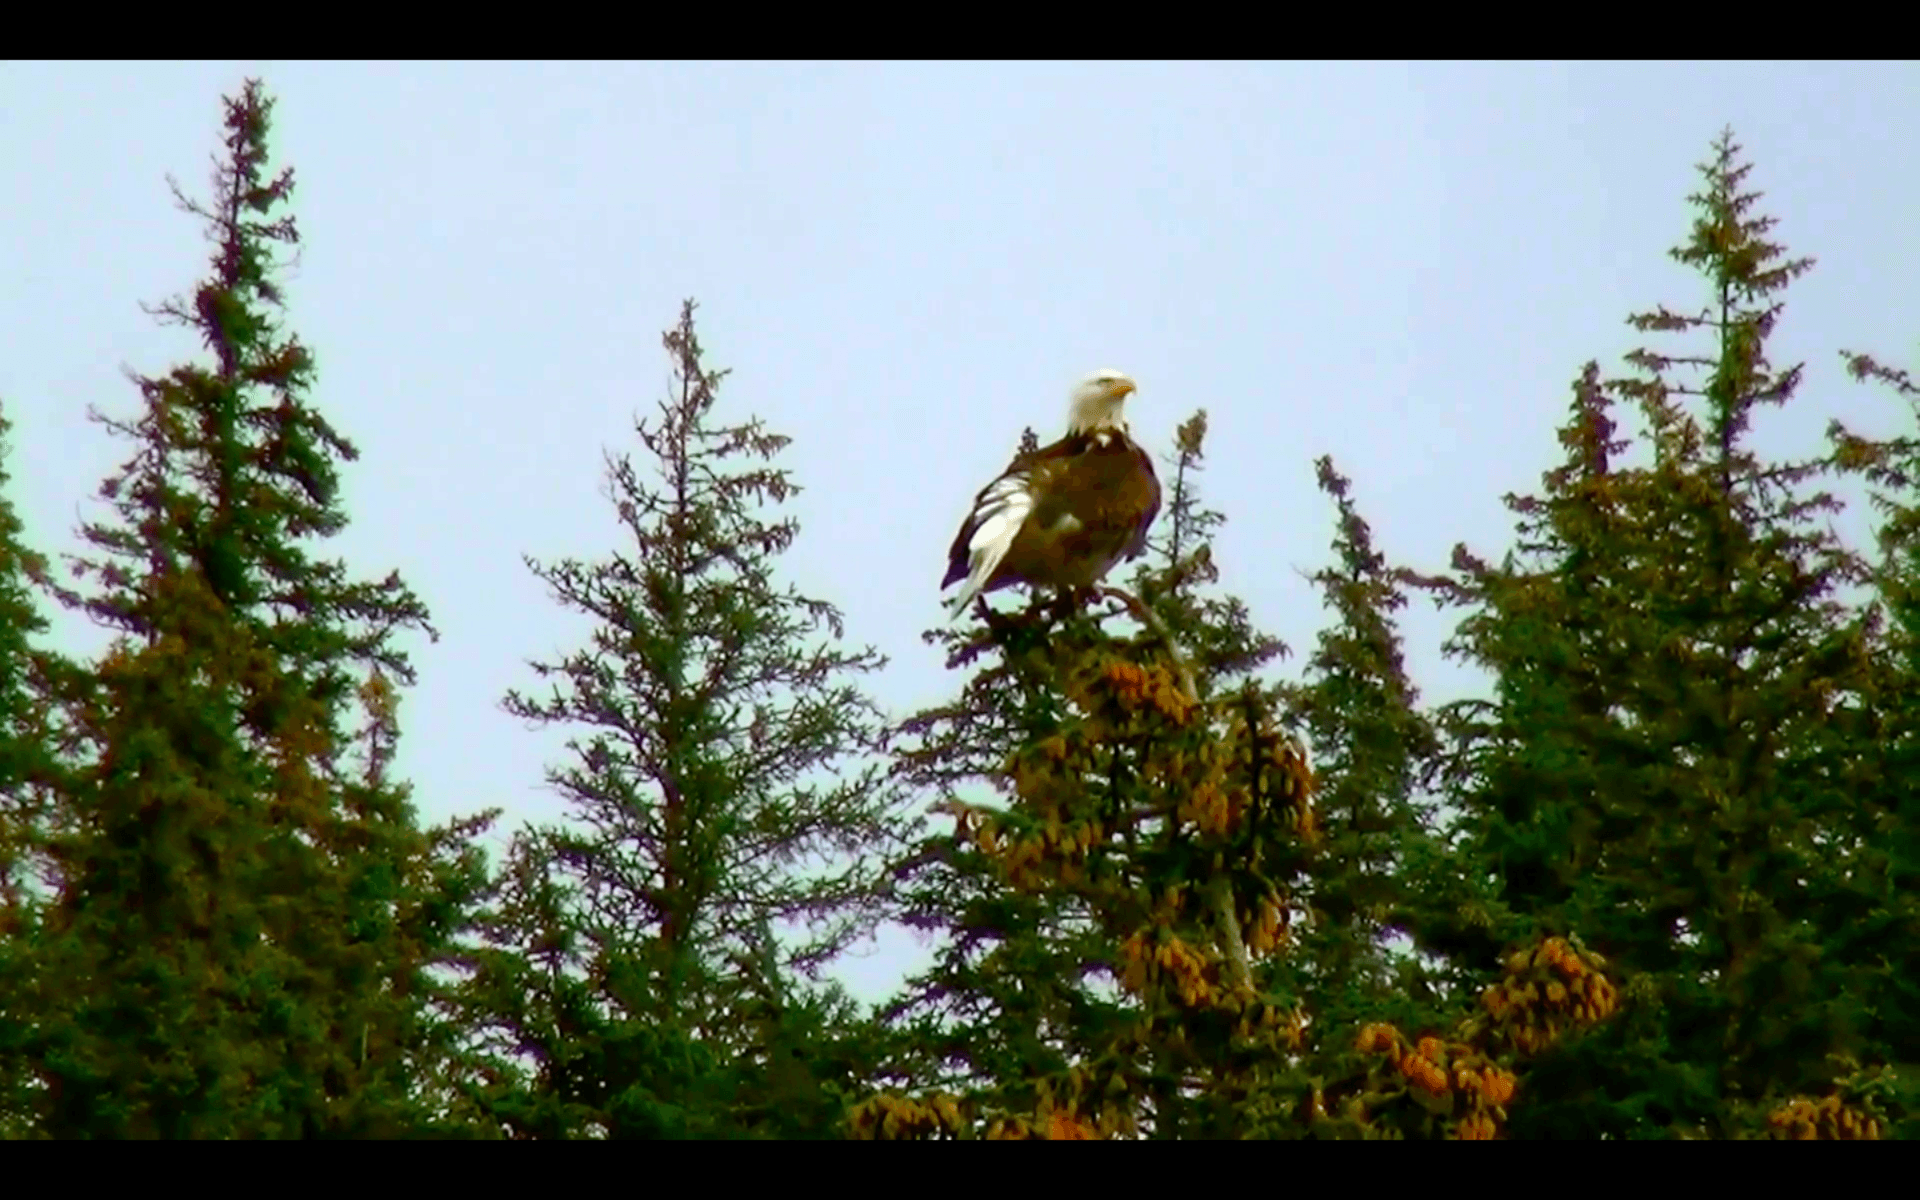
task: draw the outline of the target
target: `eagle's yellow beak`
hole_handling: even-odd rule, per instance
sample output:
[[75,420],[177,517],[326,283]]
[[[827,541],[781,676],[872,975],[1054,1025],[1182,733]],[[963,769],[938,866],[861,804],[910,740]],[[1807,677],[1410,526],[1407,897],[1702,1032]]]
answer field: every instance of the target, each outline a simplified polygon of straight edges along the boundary
[[1133,381],[1119,380],[1109,386],[1109,398],[1118,399],[1137,390],[1136,385]]

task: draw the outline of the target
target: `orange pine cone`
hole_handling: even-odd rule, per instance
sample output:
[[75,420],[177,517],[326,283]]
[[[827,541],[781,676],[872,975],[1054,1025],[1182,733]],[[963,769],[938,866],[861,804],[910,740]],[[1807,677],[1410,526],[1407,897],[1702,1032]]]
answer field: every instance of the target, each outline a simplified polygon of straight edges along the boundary
[[1047,1136],[1049,1140],[1097,1140],[1097,1134],[1091,1127],[1080,1121],[1072,1114],[1062,1110],[1056,1110],[1050,1115]]
[[1500,1071],[1490,1071],[1486,1078],[1485,1093],[1489,1101],[1497,1106],[1503,1106],[1513,1097],[1515,1089],[1515,1081],[1512,1076]]

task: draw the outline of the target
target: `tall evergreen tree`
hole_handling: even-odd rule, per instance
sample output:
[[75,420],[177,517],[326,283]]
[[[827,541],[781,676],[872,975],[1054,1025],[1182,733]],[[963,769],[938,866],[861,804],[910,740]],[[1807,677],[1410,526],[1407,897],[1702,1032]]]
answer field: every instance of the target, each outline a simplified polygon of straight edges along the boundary
[[[907,922],[947,940],[934,967],[912,981],[887,1014],[902,1041],[887,1091],[855,1112],[855,1132],[888,1136],[943,1130],[955,1136],[1080,1136],[1140,1131],[1163,1137],[1204,1136],[1231,1127],[1249,1036],[1267,1051],[1299,1031],[1296,1014],[1254,990],[1253,964],[1276,947],[1303,834],[1310,826],[1304,760],[1273,724],[1274,695],[1251,675],[1282,648],[1253,630],[1241,602],[1212,591],[1211,533],[1221,520],[1196,494],[1206,416],[1199,414],[1181,428],[1160,537],[1133,581],[1145,627],[1133,638],[1108,632],[1106,610],[1058,616],[1043,597],[1023,612],[990,615],[984,629],[939,630],[957,668],[984,659],[956,702],[915,715],[898,730],[899,773],[955,818],[954,833],[929,836],[899,870]],[[1005,804],[969,803],[961,788],[995,787]]]
[[504,1063],[531,1058],[530,1077],[503,1066],[480,1095],[521,1136],[803,1136],[834,1132],[859,1052],[850,1007],[834,988],[814,989],[804,979],[871,924],[896,811],[876,762],[880,716],[857,680],[885,663],[872,649],[846,649],[840,612],[775,580],[776,559],[793,541],[799,524],[772,511],[799,491],[787,472],[770,465],[787,442],[756,419],[721,425],[714,416],[722,374],[705,368],[690,301],[663,340],[678,382],[654,421],[635,431],[658,477],[624,454],[608,458],[609,495],[631,544],[600,561],[528,562],[561,604],[595,620],[588,646],[533,669],[552,689],[544,698],[509,692],[504,706],[517,717],[574,731],[568,760],[548,773],[573,820],[517,836],[475,998],[477,1016]]
[[1906,433],[1878,440],[1860,437],[1836,422],[1830,432],[1840,464],[1866,477],[1878,516],[1879,556],[1874,568],[1875,599],[1887,615],[1885,634],[1874,646],[1874,691],[1836,709],[1835,718],[1849,723],[1852,739],[1866,751],[1839,763],[1861,816],[1853,836],[1833,839],[1829,852],[1852,860],[1861,889],[1873,897],[1844,931],[1852,954],[1881,964],[1882,972],[1870,1010],[1871,1044],[1879,1059],[1899,1066],[1883,1099],[1900,1137],[1920,1136],[1920,791],[1912,782],[1920,773],[1920,384],[1910,372],[1885,366],[1865,355],[1848,352],[1845,357],[1855,378],[1882,386],[1905,409]]
[[[1768,239],[1774,221],[1760,215],[1730,134],[1703,167],[1692,234],[1673,256],[1704,276],[1709,304],[1695,317],[1663,308],[1631,318],[1636,329],[1697,339],[1694,345],[1629,354],[1637,376],[1604,380],[1591,365],[1576,386],[1572,417],[1560,436],[1568,457],[1539,496],[1508,499],[1519,516],[1520,548],[1497,568],[1458,550],[1451,596],[1471,609],[1452,648],[1495,675],[1494,702],[1454,706],[1449,723],[1459,740],[1449,795],[1464,813],[1475,874],[1500,880],[1502,892],[1487,921],[1435,932],[1489,963],[1503,942],[1577,932],[1625,973],[1628,1005],[1591,1037],[1567,1039],[1534,1064],[1512,1131],[1518,1136],[1730,1136],[1754,1129],[1765,1106],[1831,1084],[1835,1057],[1863,1049],[1873,972],[1832,940],[1866,899],[1831,846],[1860,816],[1838,764],[1867,750],[1834,719],[1837,699],[1865,688],[1872,623],[1846,610],[1841,594],[1863,571],[1823,521],[1838,502],[1811,487],[1830,460],[1764,461],[1750,445],[1755,411],[1792,400],[1801,369],[1772,367],[1765,350],[1781,312],[1780,292],[1811,265]],[[1628,464],[1611,409],[1616,398],[1635,405],[1647,426],[1648,463]]]
[[45,799],[53,768],[52,734],[35,664],[43,652],[34,643],[48,626],[37,605],[46,561],[22,542],[23,527],[6,492],[9,423],[0,411],[0,1139],[30,1134],[37,1086],[26,1053],[32,1038],[28,1013],[33,1009],[33,956],[46,897],[39,876],[45,871]]
[[1297,996],[1314,1016],[1315,1037],[1350,1038],[1363,1022],[1392,1020],[1412,1026],[1434,1025],[1459,990],[1437,981],[1399,940],[1428,926],[1419,915],[1459,891],[1421,791],[1440,745],[1406,672],[1395,613],[1406,604],[1407,573],[1390,567],[1351,495],[1349,481],[1324,456],[1315,463],[1319,485],[1336,507],[1335,562],[1312,575],[1334,623],[1323,629],[1289,706],[1291,721],[1310,736],[1318,784],[1315,805],[1321,840],[1308,864],[1300,903],[1307,913],[1295,950],[1274,960],[1281,989]]
[[[44,634],[48,625],[37,604],[46,569],[45,558],[27,547],[22,540],[23,527],[5,490],[10,477],[6,467],[11,425],[0,408],[0,802],[17,802],[30,782],[43,777],[50,758],[43,706],[33,683],[34,638]],[[0,888],[10,885],[14,877],[7,867],[0,866]]]
[[228,103],[210,204],[175,196],[205,227],[213,248],[211,271],[189,299],[164,303],[157,314],[195,330],[213,359],[137,380],[144,404],[136,421],[96,418],[134,446],[132,457],[101,488],[114,517],[84,526],[79,588],[61,590],[62,600],[119,634],[99,661],[58,681],[70,760],[49,845],[58,889],[46,918],[29,1049],[42,1085],[38,1127],[52,1136],[266,1137],[395,1135],[435,1128],[434,1102],[420,1092],[444,1037],[430,1012],[431,966],[452,951],[464,897],[481,883],[468,822],[429,834],[418,829],[404,786],[387,775],[395,686],[413,679],[398,633],[429,629],[426,610],[397,577],[358,583],[341,562],[316,557],[316,544],[344,528],[337,469],[357,453],[307,398],[315,378],[311,353],[280,324],[277,249],[297,244],[290,171],[268,172],[269,98],[251,81]]

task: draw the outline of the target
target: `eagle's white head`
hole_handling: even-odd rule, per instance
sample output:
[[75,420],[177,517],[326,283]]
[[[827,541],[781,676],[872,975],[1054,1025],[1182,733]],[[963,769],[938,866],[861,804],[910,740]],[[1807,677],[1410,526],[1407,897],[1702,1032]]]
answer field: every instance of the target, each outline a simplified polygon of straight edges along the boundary
[[1126,432],[1127,424],[1122,413],[1125,397],[1137,390],[1136,382],[1124,373],[1110,368],[1104,368],[1091,374],[1075,387],[1071,395],[1067,432],[1074,434],[1089,432],[1101,428],[1111,428]]

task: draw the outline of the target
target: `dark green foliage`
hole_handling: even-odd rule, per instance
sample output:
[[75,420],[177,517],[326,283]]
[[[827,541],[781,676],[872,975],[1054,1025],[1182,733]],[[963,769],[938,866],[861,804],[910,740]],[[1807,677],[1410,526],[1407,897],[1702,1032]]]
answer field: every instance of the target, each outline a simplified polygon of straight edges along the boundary
[[314,381],[311,355],[279,325],[276,248],[296,244],[289,171],[267,173],[270,103],[254,83],[227,104],[226,139],[209,206],[179,197],[213,242],[212,271],[190,299],[165,303],[158,314],[194,328],[215,361],[138,379],[144,405],[134,422],[97,418],[135,450],[101,489],[115,516],[82,528],[91,553],[74,564],[82,585],[60,598],[120,635],[98,662],[58,674],[62,768],[44,843],[56,890],[32,948],[33,1000],[24,1050],[38,1078],[36,1131],[56,1137],[190,1137],[397,1136],[436,1128],[438,1100],[425,1095],[446,1039],[429,1012],[431,966],[446,956],[481,866],[465,848],[473,823],[428,834],[417,829],[404,786],[386,777],[395,730],[393,681],[413,678],[395,634],[427,627],[425,609],[395,575],[379,583],[352,582],[344,564],[314,556],[314,542],[344,528],[335,465],[356,453],[305,398]]
[[497,1056],[492,1079],[477,1092],[516,1136],[816,1136],[837,1126],[841,1105],[831,1089],[859,1078],[845,1048],[850,1013],[832,989],[809,989],[791,974],[809,972],[870,926],[880,887],[874,868],[894,818],[889,787],[866,758],[877,749],[877,711],[853,679],[884,664],[872,650],[844,651],[838,610],[774,581],[774,559],[791,544],[798,525],[766,513],[798,491],[785,472],[767,465],[787,443],[755,421],[724,427],[710,419],[721,374],[704,369],[690,302],[665,340],[679,388],[636,433],[660,472],[656,485],[625,454],[608,459],[609,496],[632,543],[601,562],[528,563],[562,604],[595,618],[590,646],[534,670],[553,687],[544,699],[509,693],[506,710],[529,721],[577,731],[568,761],[548,774],[574,819],[516,837],[471,1009]]
[[[29,781],[44,777],[50,761],[39,703],[32,680],[33,640],[45,633],[47,622],[38,607],[39,581],[45,578],[46,561],[21,541],[23,528],[5,491],[9,478],[6,468],[11,426],[0,409],[0,797],[16,799]],[[11,881],[10,859],[0,859],[0,881]]]
[[1901,403],[1907,433],[1874,443],[1836,425],[1831,432],[1838,461],[1866,476],[1880,520],[1873,590],[1887,617],[1885,636],[1874,646],[1874,692],[1837,713],[1854,741],[1875,751],[1850,762],[1849,783],[1859,809],[1855,831],[1834,847],[1852,860],[1860,888],[1871,900],[1845,933],[1853,953],[1881,965],[1870,1017],[1871,1043],[1884,1061],[1900,1064],[1893,1090],[1908,1115],[1901,1137],[1920,1134],[1920,790],[1912,782],[1920,776],[1920,386],[1909,372],[1883,366],[1863,354],[1846,355],[1853,376],[1879,384]]
[[[1590,366],[1577,384],[1564,465],[1547,476],[1544,496],[1509,499],[1519,518],[1519,547],[1497,568],[1458,550],[1451,596],[1472,610],[1451,648],[1494,673],[1495,700],[1454,706],[1450,797],[1464,812],[1469,852],[1502,893],[1481,936],[1457,929],[1453,944],[1486,963],[1503,942],[1576,931],[1625,974],[1627,1005],[1620,1019],[1543,1057],[1529,1076],[1513,1136],[1733,1135],[1752,1125],[1758,1106],[1796,1092],[1822,1092],[1835,1073],[1828,1056],[1863,1049],[1879,985],[1869,958],[1840,950],[1848,929],[1873,906],[1844,847],[1864,833],[1849,776],[1871,747],[1854,734],[1844,698],[1871,690],[1870,651],[1876,623],[1845,608],[1842,592],[1864,573],[1824,520],[1838,503],[1808,486],[1830,461],[1765,462],[1749,446],[1754,411],[1793,399],[1801,370],[1772,368],[1764,351],[1781,311],[1779,293],[1810,265],[1771,242],[1729,137],[1705,166],[1692,237],[1673,254],[1704,277],[1710,302],[1699,317],[1662,309],[1632,318],[1636,329],[1696,338],[1671,352],[1634,351],[1635,377],[1605,380]],[[1613,420],[1615,399],[1637,407],[1651,460],[1629,463]]]
[[1321,488],[1336,505],[1335,562],[1312,575],[1334,623],[1323,630],[1290,705],[1290,723],[1310,736],[1317,779],[1314,807],[1320,840],[1307,866],[1301,901],[1307,915],[1292,953],[1275,960],[1276,986],[1299,999],[1314,1016],[1315,1044],[1343,1050],[1361,1023],[1386,1020],[1409,1029],[1438,1027],[1444,1011],[1472,998],[1460,980],[1439,984],[1407,947],[1389,947],[1394,937],[1426,934],[1437,924],[1457,919],[1460,904],[1471,904],[1440,841],[1427,829],[1433,820],[1420,793],[1440,745],[1406,672],[1394,614],[1406,604],[1407,573],[1390,568],[1349,493],[1350,484],[1324,456],[1315,465]]
[[25,1055],[33,1036],[25,1015],[32,1006],[30,948],[35,944],[46,897],[37,877],[44,868],[45,798],[55,765],[47,713],[35,666],[42,653],[35,644],[48,624],[36,605],[46,562],[21,542],[23,529],[6,492],[9,423],[0,411],[0,1139],[30,1133],[35,1084]]

